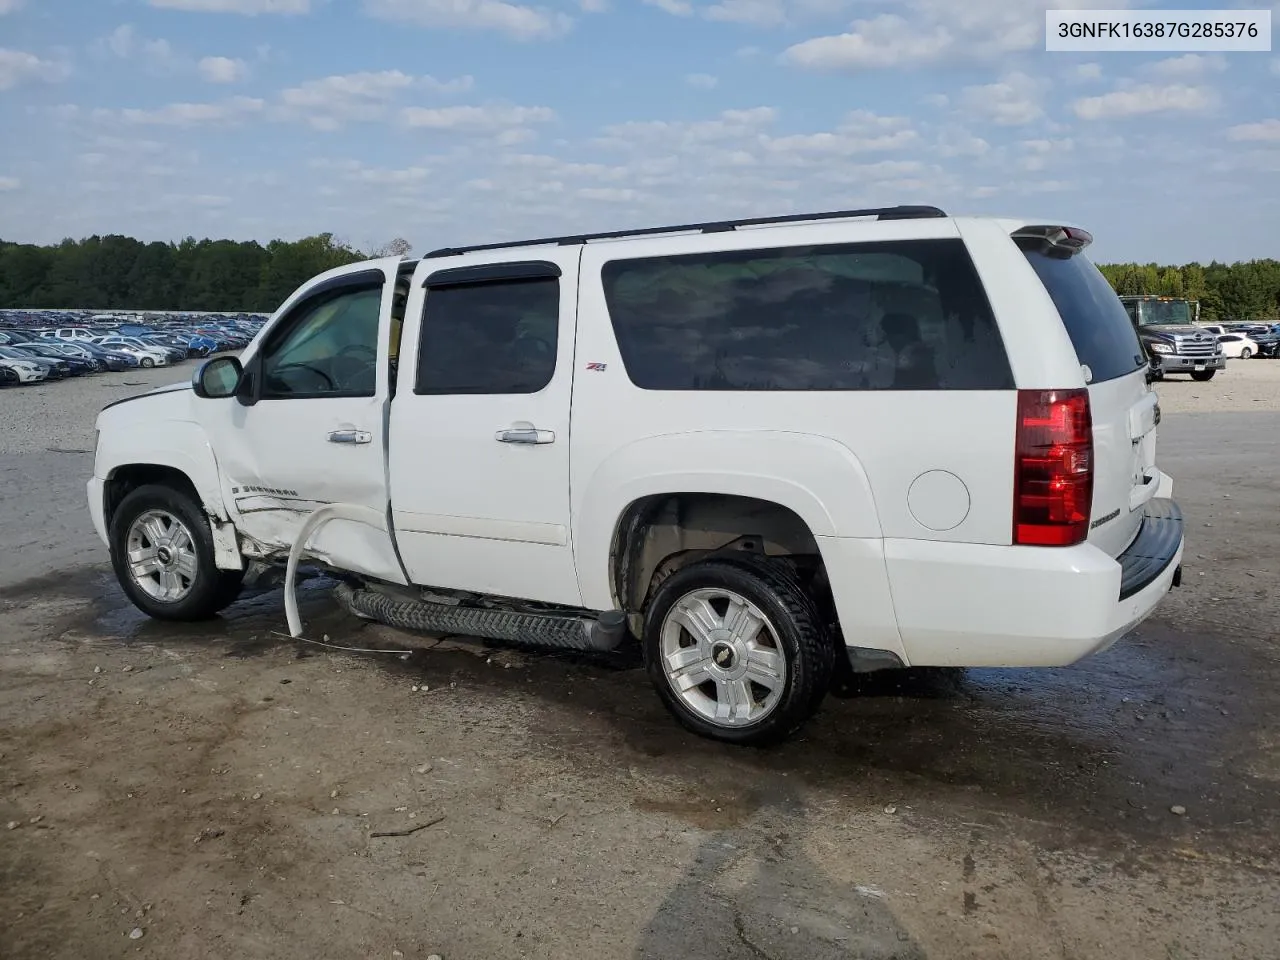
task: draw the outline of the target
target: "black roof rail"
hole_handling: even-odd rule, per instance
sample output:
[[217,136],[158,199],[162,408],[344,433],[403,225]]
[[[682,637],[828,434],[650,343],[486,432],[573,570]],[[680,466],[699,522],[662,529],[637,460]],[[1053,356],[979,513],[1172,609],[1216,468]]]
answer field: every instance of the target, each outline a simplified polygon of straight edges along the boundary
[[422,259],[459,255],[466,253],[519,247],[549,245],[575,245],[594,240],[616,239],[673,233],[697,231],[703,233],[729,232],[742,227],[824,220],[875,217],[879,220],[890,220],[947,217],[946,213],[937,207],[922,205],[898,205],[900,206],[784,215],[644,228],[536,239],[442,248],[426,253]]

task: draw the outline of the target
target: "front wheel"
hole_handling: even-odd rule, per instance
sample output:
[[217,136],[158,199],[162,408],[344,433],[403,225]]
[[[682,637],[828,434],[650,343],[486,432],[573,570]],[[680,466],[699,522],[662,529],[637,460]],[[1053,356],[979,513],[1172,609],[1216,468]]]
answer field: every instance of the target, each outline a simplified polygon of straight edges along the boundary
[[146,368],[150,368],[154,366],[154,360],[150,357],[143,356],[139,362],[141,367]]
[[762,745],[779,742],[799,730],[815,712],[831,683],[835,651],[814,601],[782,561],[746,556],[697,562],[679,570],[661,585],[645,613],[643,644],[647,671],[666,707],[684,727],[702,736],[741,745]]
[[1252,351],[1248,348],[1244,348],[1241,353],[1241,359],[1250,359],[1253,355]]
[[112,564],[118,580],[133,604],[151,617],[162,620],[197,621],[210,618],[237,599],[244,571],[226,571],[216,568],[211,528],[199,505],[188,494],[167,485],[150,484],[135,489],[124,498],[112,516],[109,534]]
[[1206,370],[1202,371],[1193,371],[1191,374],[1192,379],[1196,381],[1203,382],[1211,380],[1215,375],[1217,371],[1215,370]]

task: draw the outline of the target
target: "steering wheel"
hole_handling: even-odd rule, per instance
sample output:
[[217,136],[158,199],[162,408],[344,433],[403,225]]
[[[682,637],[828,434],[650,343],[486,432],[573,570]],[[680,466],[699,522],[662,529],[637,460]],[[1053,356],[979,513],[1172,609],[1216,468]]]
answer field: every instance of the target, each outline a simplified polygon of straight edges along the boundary
[[272,372],[273,379],[277,378],[284,372],[293,369],[301,369],[313,374],[323,379],[326,390],[334,390],[335,386],[334,382],[327,372],[321,369],[306,363],[296,362],[295,363],[285,364],[278,367]]

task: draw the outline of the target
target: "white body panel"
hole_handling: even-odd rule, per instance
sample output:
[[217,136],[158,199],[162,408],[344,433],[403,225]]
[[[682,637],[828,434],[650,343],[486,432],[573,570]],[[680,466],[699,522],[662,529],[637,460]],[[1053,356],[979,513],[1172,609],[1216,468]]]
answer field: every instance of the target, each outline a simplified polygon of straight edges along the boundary
[[[581,597],[571,543],[570,495],[570,400],[574,377],[575,314],[580,247],[505,252],[448,259],[447,267],[535,259],[554,263],[561,268],[557,360],[550,383],[535,394],[462,395],[416,395],[417,345],[426,300],[432,295],[422,286],[428,274],[443,267],[439,261],[423,260],[415,274],[406,311],[398,392],[391,406],[390,437],[391,508],[397,543],[410,578],[418,584],[578,606]],[[549,442],[523,444],[497,441],[496,434],[522,424],[547,433]]]

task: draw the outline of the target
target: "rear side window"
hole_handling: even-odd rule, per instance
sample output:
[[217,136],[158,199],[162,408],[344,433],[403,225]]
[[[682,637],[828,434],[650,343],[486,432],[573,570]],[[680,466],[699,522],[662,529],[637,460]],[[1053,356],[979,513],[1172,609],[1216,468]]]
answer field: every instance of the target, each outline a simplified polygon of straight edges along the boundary
[[601,270],[604,292],[624,364],[634,385],[651,390],[772,391],[932,390],[1013,389],[1012,375],[989,303],[962,240],[943,239],[779,248],[610,261]]
[[1044,285],[1060,315],[1075,349],[1079,362],[1088,367],[1091,375],[1087,382],[1096,383],[1127,375],[1146,364],[1146,357],[1128,313],[1111,286],[1098,269],[1080,252],[1072,256],[1052,255],[1045,250],[1041,241],[1018,239],[1019,246]]
[[420,337],[415,393],[422,395],[478,394],[488,395],[537,393],[552,381],[557,361],[559,309],[559,279],[536,278],[432,287],[427,293]]

